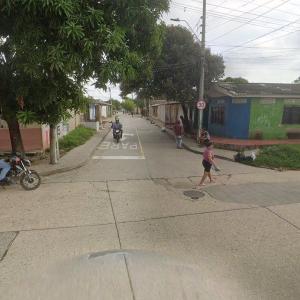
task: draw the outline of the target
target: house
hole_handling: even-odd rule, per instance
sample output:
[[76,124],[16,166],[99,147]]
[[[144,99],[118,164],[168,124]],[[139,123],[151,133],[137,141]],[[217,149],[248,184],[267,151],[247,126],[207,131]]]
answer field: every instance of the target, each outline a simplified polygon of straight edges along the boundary
[[[24,126],[20,124],[20,129],[23,142],[24,146],[26,152],[42,152],[50,147],[50,129],[48,125],[44,125],[34,124]],[[58,138],[62,137],[77,127],[80,123],[80,116],[77,114],[72,114],[72,117],[68,121],[64,121],[58,124],[57,129]],[[4,120],[0,118],[0,152],[11,152],[11,145],[9,132],[7,124]]]
[[100,126],[107,122],[107,119],[111,117],[112,115],[112,104],[109,102],[102,101],[98,99],[91,99],[89,104],[88,104],[86,112],[83,114],[82,119],[82,124],[87,127],[95,129],[99,131]]
[[259,83],[236,84],[234,83],[219,83],[212,86],[208,93],[209,103],[208,130],[212,135],[221,137],[245,139],[275,139],[300,138],[300,84],[281,84]]
[[163,100],[156,100],[152,102],[150,112],[150,116],[152,120],[153,120],[160,125],[164,127],[168,127],[171,128],[179,118],[179,117],[183,115],[182,105],[178,102],[174,102]]

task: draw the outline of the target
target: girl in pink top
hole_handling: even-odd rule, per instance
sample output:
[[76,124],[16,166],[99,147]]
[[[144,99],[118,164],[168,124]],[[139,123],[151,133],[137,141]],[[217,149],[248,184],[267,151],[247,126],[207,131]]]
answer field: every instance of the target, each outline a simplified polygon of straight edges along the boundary
[[205,185],[204,182],[208,176],[209,180],[210,178],[210,182],[214,182],[213,181],[210,171],[211,173],[211,167],[214,166],[215,170],[218,171],[219,169],[216,165],[214,161],[214,155],[212,150],[213,148],[213,143],[211,142],[207,142],[205,150],[203,154],[203,159],[202,164],[204,168],[204,173],[201,180],[199,184],[200,187]]

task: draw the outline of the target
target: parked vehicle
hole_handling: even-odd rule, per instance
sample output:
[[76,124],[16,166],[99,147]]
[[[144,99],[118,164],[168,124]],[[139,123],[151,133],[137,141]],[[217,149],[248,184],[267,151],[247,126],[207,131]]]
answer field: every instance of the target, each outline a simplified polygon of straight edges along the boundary
[[41,179],[39,175],[36,171],[32,170],[30,170],[31,164],[30,160],[23,158],[22,157],[18,155],[13,155],[8,161],[11,167],[10,171],[9,171],[6,176],[7,179],[6,184],[15,183],[19,181],[23,189],[27,190],[28,191],[37,189],[40,185],[41,183]]

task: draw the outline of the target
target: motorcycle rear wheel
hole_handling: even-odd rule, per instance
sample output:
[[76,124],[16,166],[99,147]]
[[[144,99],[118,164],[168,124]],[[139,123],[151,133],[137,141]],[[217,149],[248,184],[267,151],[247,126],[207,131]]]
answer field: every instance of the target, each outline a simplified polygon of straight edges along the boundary
[[25,174],[27,173],[22,174],[20,179],[20,183],[23,188],[24,189],[28,191],[34,190],[38,188],[39,187],[41,183],[41,179],[39,175],[36,171],[33,170],[32,169],[30,174]]

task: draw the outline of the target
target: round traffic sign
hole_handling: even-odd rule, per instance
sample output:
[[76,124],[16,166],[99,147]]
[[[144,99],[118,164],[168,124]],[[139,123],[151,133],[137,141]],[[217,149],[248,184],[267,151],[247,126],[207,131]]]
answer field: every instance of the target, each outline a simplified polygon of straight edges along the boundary
[[197,103],[197,108],[200,110],[204,110],[206,106],[206,102],[203,100],[199,100]]

